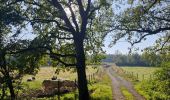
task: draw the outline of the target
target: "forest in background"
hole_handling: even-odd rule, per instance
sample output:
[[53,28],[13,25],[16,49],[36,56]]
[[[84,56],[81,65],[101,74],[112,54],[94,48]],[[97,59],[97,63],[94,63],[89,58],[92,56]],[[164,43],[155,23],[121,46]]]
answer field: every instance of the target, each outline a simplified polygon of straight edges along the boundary
[[[153,58],[149,57],[149,55],[145,52],[141,54],[136,53],[128,54],[123,54],[119,52],[115,54],[107,54],[105,55],[105,59],[102,60],[102,62],[114,63],[119,66],[160,66],[161,62],[163,58],[160,54],[152,54],[152,56]],[[154,62],[153,60],[154,59]]]

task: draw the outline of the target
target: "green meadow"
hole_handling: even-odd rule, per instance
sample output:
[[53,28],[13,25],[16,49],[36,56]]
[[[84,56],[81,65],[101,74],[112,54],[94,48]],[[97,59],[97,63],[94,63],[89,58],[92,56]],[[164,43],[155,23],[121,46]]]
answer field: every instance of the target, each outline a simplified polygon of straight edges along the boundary
[[133,67],[129,66],[122,66],[124,67],[120,67],[125,71],[125,73],[129,74],[127,73],[132,74],[134,75],[132,76],[138,77],[138,80],[142,81],[143,79],[146,80],[150,79],[151,77],[151,80],[154,76],[154,72],[160,68],[156,67],[148,67],[134,66]]

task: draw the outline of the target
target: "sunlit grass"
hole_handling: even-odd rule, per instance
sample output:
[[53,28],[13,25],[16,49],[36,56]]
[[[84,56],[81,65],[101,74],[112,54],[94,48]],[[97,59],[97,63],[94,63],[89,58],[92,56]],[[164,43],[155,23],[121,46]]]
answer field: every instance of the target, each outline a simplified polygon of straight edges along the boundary
[[135,100],[133,96],[125,87],[121,87],[121,91],[125,97],[126,99],[127,100]]
[[[89,66],[87,69],[87,76],[94,73],[99,69],[98,73],[96,73],[94,77],[95,77],[88,85],[90,96],[91,100],[112,100],[112,94],[111,81],[109,77],[107,75],[102,68],[93,69],[93,68]],[[37,79],[35,81],[31,82],[27,82],[26,84],[33,89],[41,88],[41,82],[37,80],[41,80],[41,81],[45,78],[47,79],[51,77],[52,73],[50,72],[54,72],[52,70],[52,68],[42,68],[38,74],[37,76],[36,74]],[[78,90],[75,91],[70,93],[64,94],[60,96],[60,100],[75,100],[75,97],[78,100]],[[58,100],[58,96],[57,95],[53,97],[37,98],[35,99],[37,100]],[[65,72],[68,73],[65,75],[69,74],[69,73],[71,74],[67,77],[73,77],[71,78],[75,77],[70,75],[74,74],[73,75],[76,73]],[[46,71],[44,70],[48,70],[47,72],[51,75],[47,75],[47,76],[41,73],[46,73]],[[44,75],[44,77],[37,77],[40,75]],[[60,74],[61,76],[61,77],[66,74]],[[25,78],[29,78],[27,77],[29,76],[25,77]]]
[[89,86],[90,91],[91,90],[94,90],[92,94],[91,95],[91,99],[94,100],[112,100],[112,94],[111,81],[107,74],[105,73],[103,73],[105,72],[101,70],[97,76],[96,79],[97,79],[97,83],[96,83],[91,86]]
[[[77,74],[75,70],[74,72],[74,69],[68,70],[62,70],[58,73],[60,74],[55,74],[56,68],[52,67],[41,67],[39,71],[35,76],[36,79],[34,81],[28,82],[27,83],[27,78],[28,80],[31,76],[32,78],[32,75],[27,75],[23,77],[23,83],[29,86],[29,88],[34,89],[36,89],[41,88],[43,80],[47,80],[52,78],[54,76],[58,76],[56,77],[60,79],[64,79],[75,80],[77,78]],[[92,66],[88,66],[86,70],[87,76],[87,78],[89,74],[90,75],[96,72],[98,68],[92,68]]]
[[126,73],[130,72],[128,73],[131,74],[133,73],[133,76],[137,77],[138,75],[138,80],[142,81],[144,79],[149,79],[154,77],[154,75],[153,75],[155,71],[159,69],[158,67],[143,67],[137,66],[133,67],[127,66],[123,66],[125,67],[121,67],[122,69],[126,71]]

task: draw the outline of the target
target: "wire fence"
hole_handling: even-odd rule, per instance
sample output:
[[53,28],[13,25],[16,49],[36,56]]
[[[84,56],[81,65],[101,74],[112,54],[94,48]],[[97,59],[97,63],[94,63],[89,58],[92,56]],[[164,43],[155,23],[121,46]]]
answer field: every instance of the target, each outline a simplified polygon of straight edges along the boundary
[[127,71],[122,68],[115,66],[113,68],[114,71],[120,74],[126,76],[124,77],[128,77],[138,81],[148,80],[152,80],[156,77],[155,76],[154,74],[143,74],[136,72]]
[[147,80],[151,80],[155,78],[155,75],[153,74],[140,74],[136,72],[124,71],[124,74],[135,79],[139,81]]

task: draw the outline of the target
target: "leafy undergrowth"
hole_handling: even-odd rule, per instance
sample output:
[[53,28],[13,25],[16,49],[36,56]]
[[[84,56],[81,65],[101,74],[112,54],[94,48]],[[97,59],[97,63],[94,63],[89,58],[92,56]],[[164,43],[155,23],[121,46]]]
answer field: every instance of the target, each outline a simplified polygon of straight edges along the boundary
[[157,76],[152,80],[146,80],[139,83],[135,86],[135,89],[141,94],[148,100],[170,100],[170,73],[169,75],[170,69],[170,62],[162,64],[161,70],[160,68],[159,70],[155,72],[155,76]]
[[[170,68],[169,67],[165,67],[162,70],[161,68],[156,71],[158,72],[151,71],[153,72],[149,74],[154,74],[155,78],[154,76],[150,81],[148,76],[145,80],[140,80],[140,81],[134,76],[132,74],[126,73],[122,70],[122,68],[119,69],[119,67],[113,67],[114,71],[116,68],[116,72],[123,77],[128,80],[132,82],[133,83],[135,88],[137,92],[143,96],[148,100],[170,100],[170,81],[169,81],[170,79],[168,75],[169,72],[167,71],[170,71]],[[167,64],[167,66],[169,66],[170,64]],[[128,68],[129,70],[130,72],[130,68]],[[140,73],[142,73],[141,71]]]
[[126,99],[127,100],[134,100],[134,98],[132,94],[124,87],[121,87],[121,90]]
[[104,73],[100,73],[97,80],[97,83],[90,85],[89,88],[90,91],[94,91],[91,93],[91,99],[94,100],[112,100],[112,95],[111,82],[110,78]]
[[165,81],[164,82],[152,81],[142,81],[142,82],[136,85],[135,84],[135,89],[148,100],[170,100],[170,95],[166,92],[163,90],[166,89],[167,91],[170,90],[168,86],[167,86],[169,83]]

